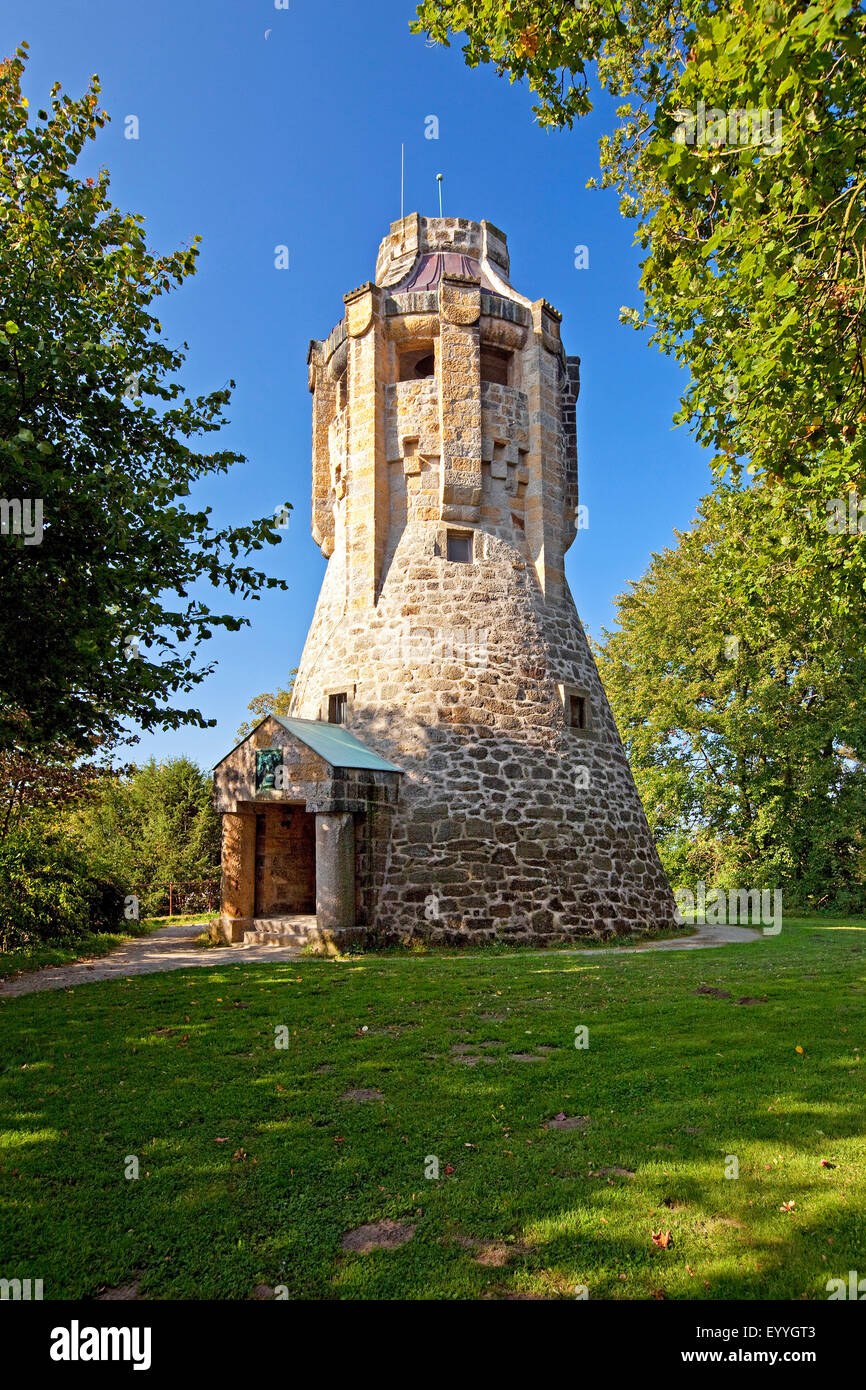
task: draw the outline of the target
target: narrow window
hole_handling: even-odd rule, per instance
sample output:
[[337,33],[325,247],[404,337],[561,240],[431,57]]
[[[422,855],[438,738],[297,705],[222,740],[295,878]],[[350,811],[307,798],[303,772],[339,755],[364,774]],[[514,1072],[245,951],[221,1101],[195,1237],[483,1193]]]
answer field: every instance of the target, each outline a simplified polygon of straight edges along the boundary
[[507,386],[509,382],[509,368],[512,354],[502,349],[490,346],[482,346],[480,353],[480,374],[482,382],[489,382]]
[[472,533],[457,532],[449,530],[447,534],[447,559],[452,562],[472,564]]
[[581,729],[587,729],[587,701],[585,696],[571,694],[568,698],[569,725],[574,728]]
[[435,356],[432,343],[423,347],[399,354],[398,369],[398,381],[408,381],[429,378],[435,375]]
[[347,696],[346,692],[329,694],[328,701],[328,722],[335,724],[345,724],[347,704]]

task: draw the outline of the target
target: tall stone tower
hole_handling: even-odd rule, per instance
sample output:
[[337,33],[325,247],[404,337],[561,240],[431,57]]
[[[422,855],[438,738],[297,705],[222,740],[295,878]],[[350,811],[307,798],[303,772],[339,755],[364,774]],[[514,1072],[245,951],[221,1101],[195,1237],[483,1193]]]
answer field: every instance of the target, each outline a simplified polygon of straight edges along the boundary
[[411,215],[393,224],[379,251],[375,279],[344,296],[345,313],[326,340],[311,342],[308,359],[313,405],[312,533],[329,563],[298,672],[289,720],[336,723],[404,775],[391,802],[351,803],[356,825],[357,923],[370,930],[446,940],[495,934],[513,939],[557,940],[668,927],[674,920],[674,904],[565,575],[563,556],[575,537],[578,491],[575,415],[580,362],[563,351],[559,313],[544,300],[530,301],[511,287],[506,236],[490,223]]

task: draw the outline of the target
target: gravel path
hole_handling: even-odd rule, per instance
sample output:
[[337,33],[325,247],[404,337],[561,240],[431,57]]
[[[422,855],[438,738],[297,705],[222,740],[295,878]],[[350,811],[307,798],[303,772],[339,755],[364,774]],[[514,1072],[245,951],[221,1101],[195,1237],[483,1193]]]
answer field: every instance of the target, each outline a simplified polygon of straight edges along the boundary
[[[68,988],[81,984],[192,967],[212,967],[245,962],[279,961],[297,958],[300,953],[299,947],[261,945],[249,948],[202,949],[194,944],[206,924],[198,923],[163,928],[145,937],[136,938],[104,957],[86,959],[64,966],[48,967],[0,982],[0,999],[46,990]],[[560,951],[556,954],[592,956],[642,953],[650,951],[702,949],[763,939],[761,931],[735,926],[706,924],[690,937],[623,947]]]
[[729,944],[750,942],[763,939],[763,932],[759,929],[755,929],[730,925],[702,924],[692,936],[636,945],[632,947],[616,947],[596,949],[589,951],[576,951],[575,954],[629,954],[660,950],[685,950],[704,949]]
[[260,946],[244,951],[227,947],[210,949],[195,946],[195,939],[200,936],[206,924],[202,923],[162,928],[147,936],[133,939],[104,957],[86,959],[63,966],[51,966],[0,982],[0,999],[45,990],[66,988],[92,982],[193,967],[213,967],[242,961],[281,960],[297,957],[300,953],[298,947]]

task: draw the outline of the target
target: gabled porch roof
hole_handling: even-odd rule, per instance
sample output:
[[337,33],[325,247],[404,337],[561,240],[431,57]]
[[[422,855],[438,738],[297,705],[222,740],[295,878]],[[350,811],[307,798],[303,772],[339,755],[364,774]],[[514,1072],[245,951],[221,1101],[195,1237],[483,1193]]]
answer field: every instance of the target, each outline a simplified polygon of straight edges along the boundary
[[331,766],[364,770],[392,772],[402,774],[402,769],[384,759],[370,749],[345,727],[324,721],[292,718],[274,714],[269,714],[215,766],[215,770],[239,747],[249,739],[268,718],[272,718],[294,737],[304,744]]

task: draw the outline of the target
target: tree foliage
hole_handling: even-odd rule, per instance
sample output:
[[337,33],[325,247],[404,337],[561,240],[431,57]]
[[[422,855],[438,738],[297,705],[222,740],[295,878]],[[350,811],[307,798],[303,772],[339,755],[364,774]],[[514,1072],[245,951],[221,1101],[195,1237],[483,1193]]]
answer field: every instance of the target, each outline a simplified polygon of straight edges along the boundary
[[[464,33],[467,64],[491,63],[513,81],[526,80],[537,98],[536,116],[546,126],[569,126],[593,108],[592,71],[603,89],[620,101],[615,127],[601,142],[602,184],[620,190],[622,212],[637,220],[636,239],[644,250],[641,309],[623,309],[624,319],[649,330],[654,342],[688,368],[691,379],[678,415],[714,453],[717,475],[737,477],[744,464],[757,476],[785,480],[793,508],[801,507],[803,480],[822,480],[817,502],[866,489],[866,357],[863,334],[866,285],[866,20],[862,5],[848,0],[798,0],[784,5],[758,0],[705,4],[696,0],[624,0],[616,5],[555,0],[423,0],[413,27],[446,44],[451,33]],[[846,566],[827,574],[828,592],[840,606],[862,605],[866,564],[863,541],[845,554]],[[696,124],[704,113],[704,139]]]
[[294,681],[297,672],[297,668],[291,671],[287,688],[279,687],[276,692],[265,692],[254,697],[246,708],[254,715],[253,720],[242,723],[237,732],[237,740],[242,740],[269,714],[288,716],[290,712]]
[[104,783],[87,802],[74,808],[65,819],[67,833],[97,870],[139,898],[143,913],[160,913],[169,883],[218,882],[220,859],[220,819],[212,805],[212,778],[189,759],[182,757],[158,762],[154,759]]
[[18,752],[0,752],[0,838],[12,831],[23,821],[39,816],[52,820],[61,808],[72,803],[80,803],[93,794],[100,784],[120,771],[105,764],[76,759],[73,750],[61,746],[46,750],[37,757]]
[[866,16],[854,0],[731,0],[707,4],[692,0],[422,0],[413,28],[445,43],[462,33],[467,64],[485,63],[532,88],[541,125],[567,128],[590,111],[599,90],[616,99],[616,119],[601,143],[601,185],[618,190],[622,214],[636,220],[643,303],[620,314],[687,369],[689,383],[676,417],[711,451],[718,489],[702,502],[697,521],[618,602],[622,632],[605,635],[598,659],[668,870],[686,884],[701,876],[719,886],[782,884],[801,901],[864,899],[864,617],[866,613],[866,347],[863,334],[866,288]]
[[[673,880],[692,887],[698,878],[719,887],[785,887],[788,904],[866,907],[866,715],[862,695],[866,678],[866,658],[860,628],[842,623],[815,602],[827,577],[812,566],[818,548],[808,540],[782,548],[775,544],[766,519],[778,503],[779,485],[740,489],[725,485],[703,501],[693,528],[677,536],[678,544],[654,557],[646,574],[618,599],[619,632],[604,633],[597,660],[666,867]],[[824,569],[835,564],[828,546]]]
[[250,566],[246,557],[281,538],[273,517],[214,529],[209,508],[187,506],[192,487],[244,460],[231,450],[197,453],[190,443],[223,427],[231,386],[189,398],[177,378],[185,352],[167,345],[153,304],[195,272],[199,241],[165,256],[147,251],[142,216],[123,213],[110,203],[107,171],[92,179],[75,175],[77,158],[105,123],[97,78],[77,101],[53,87],[49,107],[31,120],[21,86],[26,44],[0,68],[0,488],[5,500],[41,502],[45,519],[41,544],[12,533],[0,536],[0,748],[37,751],[63,741],[83,753],[119,737],[125,724],[135,721],[145,729],[214,723],[178,701],[214,669],[197,663],[197,649],[216,626],[236,630],[247,620],[213,611],[189,590],[201,578],[240,597],[255,598],[263,587],[286,586]]
[[88,933],[121,930],[124,919],[124,895],[116,885],[99,877],[85,856],[62,835],[33,818],[20,821],[12,831],[0,839],[0,952],[40,943],[70,942]]

